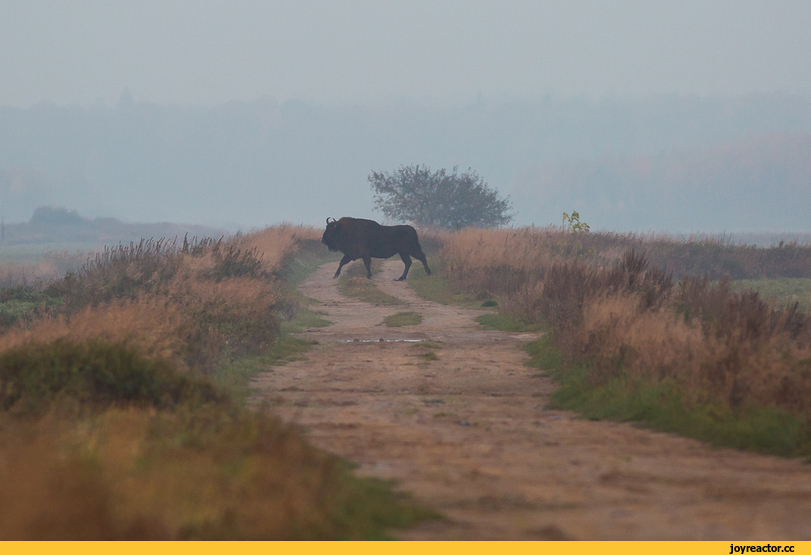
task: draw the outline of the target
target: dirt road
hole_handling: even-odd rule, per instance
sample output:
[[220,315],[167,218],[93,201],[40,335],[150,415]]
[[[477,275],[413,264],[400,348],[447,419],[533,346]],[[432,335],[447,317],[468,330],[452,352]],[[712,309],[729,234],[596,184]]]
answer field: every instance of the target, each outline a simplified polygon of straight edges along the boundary
[[[545,409],[554,384],[523,364],[526,356],[520,347],[534,336],[482,330],[473,318],[481,312],[439,305],[418,298],[405,283],[392,281],[402,272],[402,262],[388,261],[374,279],[379,288],[408,302],[404,307],[377,307],[340,297],[332,277],[336,262],[322,267],[301,286],[302,293],[323,303],[319,308],[334,325],[307,331],[301,335],[319,342],[304,360],[273,368],[255,379],[256,394],[251,402],[271,401],[277,414],[308,429],[311,442],[360,464],[359,473],[397,480],[399,487],[449,517],[398,533],[402,539],[714,539],[811,540],[811,466],[803,462],[710,447],[697,441],[639,429],[627,424],[581,420],[575,413]],[[382,324],[384,316],[407,310],[423,314],[423,324],[390,329]]]

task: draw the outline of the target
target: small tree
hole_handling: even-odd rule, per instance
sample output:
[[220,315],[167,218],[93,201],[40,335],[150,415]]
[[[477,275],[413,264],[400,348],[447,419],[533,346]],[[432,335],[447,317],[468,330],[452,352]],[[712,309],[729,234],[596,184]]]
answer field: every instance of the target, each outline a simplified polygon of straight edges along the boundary
[[587,233],[591,230],[589,224],[580,221],[580,216],[577,211],[573,211],[571,215],[565,212],[563,213],[562,220],[562,227],[563,231],[577,234],[582,233]]
[[404,166],[392,173],[374,171],[368,178],[375,195],[375,207],[388,218],[397,221],[411,221],[418,225],[428,225],[457,229],[468,226],[495,227],[508,224],[513,216],[507,212],[511,209],[509,198],[501,199],[496,190],[492,189],[471,169],[460,175],[455,166],[449,175],[444,168],[433,173],[427,166]]

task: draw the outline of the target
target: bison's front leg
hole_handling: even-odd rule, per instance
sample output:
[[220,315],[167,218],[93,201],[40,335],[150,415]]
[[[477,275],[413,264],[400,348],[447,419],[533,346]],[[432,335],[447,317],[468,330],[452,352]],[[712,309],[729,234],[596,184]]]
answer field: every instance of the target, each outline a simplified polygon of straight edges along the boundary
[[339,263],[338,269],[334,275],[333,279],[338,278],[341,272],[342,267],[346,264],[352,261],[352,260],[348,255],[344,255],[344,256]]

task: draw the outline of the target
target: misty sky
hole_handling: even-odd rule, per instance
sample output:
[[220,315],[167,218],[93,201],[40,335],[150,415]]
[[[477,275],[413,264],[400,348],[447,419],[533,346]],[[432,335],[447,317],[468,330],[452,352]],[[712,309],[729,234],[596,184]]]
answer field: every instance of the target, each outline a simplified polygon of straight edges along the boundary
[[515,225],[559,223],[562,211],[578,210],[596,228],[619,230],[809,230],[811,161],[811,4],[810,0],[760,1],[732,0],[560,0],[259,1],[237,0],[0,0],[0,213],[7,222],[26,221],[38,205],[61,205],[90,217],[107,216],[133,221],[176,221],[245,227],[288,221],[320,225],[327,216],[377,217],[367,179],[371,171],[392,171],[401,165],[426,164],[434,168],[471,168],[515,203]]
[[186,105],[207,105],[266,97],[282,100],[297,98],[317,102],[362,102],[405,99],[433,102],[466,101],[480,94],[489,99],[534,98],[542,95],[637,96],[660,93],[723,95],[778,91],[808,95],[811,87],[811,3],[806,0],[767,1],[647,0],[483,1],[264,1],[142,0],[121,2],[78,0],[65,1],[3,0],[0,4],[0,105],[26,107],[45,100],[65,104],[115,103],[126,86],[137,101]]

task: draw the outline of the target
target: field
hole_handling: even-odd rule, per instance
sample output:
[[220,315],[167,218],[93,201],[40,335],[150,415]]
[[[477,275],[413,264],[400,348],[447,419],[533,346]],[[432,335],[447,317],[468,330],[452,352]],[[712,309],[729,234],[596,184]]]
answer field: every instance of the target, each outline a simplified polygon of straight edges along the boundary
[[376,539],[385,537],[390,529],[435,516],[434,512],[414,505],[384,481],[354,477],[350,463],[309,445],[299,428],[282,423],[271,413],[246,409],[248,382],[254,374],[303,358],[313,342],[289,336],[291,331],[326,324],[292,286],[318,264],[330,259],[318,241],[320,231],[308,228],[281,226],[226,240],[145,240],[135,244],[104,249],[71,270],[49,278],[15,280],[0,291],[0,479],[7,487],[0,488],[0,539]]
[[[6,280],[0,297],[0,479],[15,486],[0,490],[0,537],[7,539],[369,539],[387,537],[443,539],[635,539],[747,537],[795,537],[811,505],[807,467],[797,461],[714,449],[695,441],[659,435],[608,421],[628,421],[725,446],[792,457],[811,455],[810,319],[805,311],[811,273],[811,248],[794,244],[760,250],[704,238],[678,241],[662,237],[572,233],[554,228],[420,232],[434,275],[413,266],[408,284],[391,281],[403,270],[401,261],[375,262],[372,281],[358,262],[333,281],[337,259],[319,243],[320,229],[280,226],[226,239],[150,240],[103,250],[47,277]],[[759,468],[765,481],[745,483],[750,468]],[[619,526],[614,515],[645,506]],[[687,534],[703,518],[717,528]]]
[[811,278],[803,278],[782,278],[747,280],[736,280],[732,284],[736,291],[752,290],[758,292],[760,297],[776,305],[790,305],[797,302],[799,309],[806,313],[811,312]]

